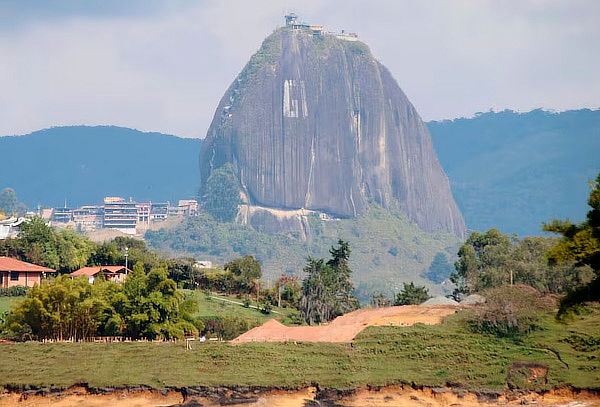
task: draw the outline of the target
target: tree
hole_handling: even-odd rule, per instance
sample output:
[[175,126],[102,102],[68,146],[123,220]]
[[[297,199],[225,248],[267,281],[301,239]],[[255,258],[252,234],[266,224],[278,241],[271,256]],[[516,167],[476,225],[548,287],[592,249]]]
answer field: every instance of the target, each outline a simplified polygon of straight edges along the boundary
[[600,299],[600,291],[596,288],[600,286],[600,172],[593,183],[587,204],[592,208],[587,214],[586,220],[578,224],[574,224],[567,220],[563,221],[555,220],[543,226],[546,231],[562,235],[561,240],[547,252],[547,258],[551,264],[561,264],[573,262],[578,265],[588,266],[595,272],[595,279],[584,287],[580,287],[567,295],[561,305],[559,316],[580,303],[587,301],[596,301]]
[[359,305],[357,300],[352,293],[354,289],[351,279],[351,271],[348,265],[350,251],[348,243],[338,240],[338,247],[332,247],[330,251],[332,256],[330,260],[308,258],[304,270],[307,275],[302,283],[302,294],[299,307],[305,321],[310,325],[328,321],[347,312],[357,309]]
[[517,284],[526,284],[544,292],[563,293],[579,285],[589,282],[592,274],[588,266],[578,265],[573,261],[549,264],[546,257],[546,252],[557,244],[557,239],[553,237],[527,237],[520,239],[503,234],[493,228],[484,233],[474,232],[460,248],[458,254],[458,260],[455,264],[456,272],[449,277],[458,286],[455,295],[474,292],[504,285]]
[[230,222],[234,220],[237,214],[238,206],[241,202],[240,195],[240,186],[233,166],[229,163],[221,167],[212,171],[206,182],[204,198],[204,207],[207,211],[216,220],[223,222]]
[[86,277],[72,279],[68,276],[60,276],[54,280],[45,282],[40,286],[35,286],[28,291],[26,298],[13,308],[0,328],[3,335],[19,340],[34,339],[85,339],[97,335],[122,336],[134,338],[163,339],[181,338],[187,333],[195,332],[203,329],[202,320],[192,317],[197,311],[197,302],[191,299],[185,300],[177,290],[175,282],[167,277],[167,270],[163,268],[154,268],[146,275],[143,264],[137,263],[124,284],[120,285],[100,278],[94,280],[94,284],[89,284]]
[[245,256],[224,264],[224,269],[232,273],[237,281],[240,289],[247,292],[251,292],[257,286],[256,282],[262,275],[260,263],[252,256]]
[[98,294],[100,290],[96,288],[103,284],[115,284],[100,281],[95,285],[89,284],[86,278],[72,279],[66,276],[60,276],[52,282],[33,287],[29,290],[26,298],[15,306],[13,310],[9,313],[3,326],[3,331],[11,337],[22,340],[29,339],[84,339],[95,335],[104,315],[111,314],[113,310],[107,300]]
[[496,229],[491,229],[483,234],[474,231],[460,248],[458,254],[459,259],[455,264],[456,272],[450,276],[451,281],[457,285],[457,292],[468,293],[479,290],[484,286],[494,286],[498,284],[498,273],[495,272],[500,265],[504,263],[507,258],[510,254],[511,244],[511,238],[507,235],[501,233]]
[[4,214],[8,215],[21,214],[26,212],[27,208],[25,205],[19,202],[16,193],[14,189],[10,188],[4,188],[0,193],[0,209]]
[[588,204],[592,209],[588,211],[586,221],[579,224],[574,224],[567,220],[563,221],[555,220],[543,226],[543,230],[562,235],[562,239],[558,244],[548,251],[547,256],[551,263],[557,264],[570,261],[574,261],[578,264],[590,266],[597,274],[600,274],[600,172],[596,179],[592,184],[592,188],[588,200]]
[[409,283],[411,284],[403,283],[403,289],[398,293],[394,302],[394,305],[398,306],[401,305],[417,305],[422,303],[426,301],[431,297],[429,294],[428,289],[423,286],[416,286],[413,282]]
[[388,307],[392,305],[392,301],[386,297],[383,293],[374,293],[371,298],[371,306],[376,308],[383,307]]
[[97,249],[97,245],[84,236],[68,229],[57,230],[48,225],[45,220],[38,217],[34,217],[23,223],[18,238],[0,241],[0,253],[45,266],[63,272],[69,272],[86,265]]
[[302,289],[297,277],[293,276],[283,275],[276,280],[274,287],[275,293],[275,298],[277,298],[277,306],[280,307],[284,304],[291,307],[296,308],[298,307],[301,295]]
[[330,250],[331,258],[326,264],[334,270],[335,275],[332,279],[332,287],[334,290],[338,307],[337,311],[339,315],[355,310],[359,307],[358,300],[353,296],[354,286],[351,279],[351,271],[349,267],[349,259],[351,252],[348,241],[338,240],[338,247],[333,246]]
[[303,281],[302,286],[302,296],[300,302],[300,310],[302,315],[306,322],[310,325],[317,323],[329,321],[335,317],[334,308],[335,310],[335,302],[330,293],[330,288],[327,283],[327,274],[331,274],[329,269],[325,264],[324,259],[316,259],[308,257],[304,271],[307,275]]

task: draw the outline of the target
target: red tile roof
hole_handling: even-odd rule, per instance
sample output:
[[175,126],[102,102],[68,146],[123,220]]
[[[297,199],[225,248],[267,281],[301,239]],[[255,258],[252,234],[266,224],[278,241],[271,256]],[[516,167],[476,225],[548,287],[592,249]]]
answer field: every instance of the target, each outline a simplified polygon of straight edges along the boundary
[[94,266],[90,267],[84,267],[69,274],[72,276],[83,276],[81,275],[93,276],[97,274],[102,271],[112,273],[117,273],[123,270],[125,270],[127,273],[131,271],[123,266]]
[[57,272],[54,270],[49,268],[18,260],[10,257],[0,256],[0,271],[6,272],[10,271],[29,272]]

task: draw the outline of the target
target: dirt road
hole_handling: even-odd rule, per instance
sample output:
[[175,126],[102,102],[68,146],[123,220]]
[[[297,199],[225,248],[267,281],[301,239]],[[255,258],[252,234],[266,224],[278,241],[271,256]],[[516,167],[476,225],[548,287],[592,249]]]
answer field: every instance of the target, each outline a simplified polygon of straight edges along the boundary
[[327,325],[315,326],[287,327],[273,319],[243,334],[231,341],[233,343],[302,341],[307,342],[350,342],[363,330],[369,326],[408,326],[418,323],[430,325],[439,324],[447,316],[454,313],[459,309],[455,306],[395,306],[397,307],[369,308],[362,309],[340,316]]

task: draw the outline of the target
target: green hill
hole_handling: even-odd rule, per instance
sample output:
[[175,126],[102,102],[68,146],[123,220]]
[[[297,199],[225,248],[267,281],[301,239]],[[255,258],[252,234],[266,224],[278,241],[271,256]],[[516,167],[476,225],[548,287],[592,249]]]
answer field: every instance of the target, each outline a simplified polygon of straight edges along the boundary
[[439,232],[428,234],[422,231],[404,215],[397,211],[388,211],[372,205],[368,213],[357,218],[323,222],[316,217],[310,219],[311,228],[314,232],[306,242],[287,234],[269,234],[259,232],[248,226],[213,221],[207,216],[188,219],[172,228],[146,232],[145,237],[151,247],[173,255],[193,256],[198,259],[209,260],[221,264],[234,258],[252,254],[262,262],[265,281],[273,281],[282,273],[303,276],[302,270],[307,256],[329,257],[328,249],[340,239],[349,241],[352,250],[351,267],[354,271],[353,280],[357,287],[357,294],[363,302],[368,301],[372,292],[381,292],[390,296],[401,289],[402,283],[411,281],[428,286],[435,292],[440,292],[440,288],[421,275],[429,272],[429,266],[434,256],[442,254],[445,259],[452,259],[457,250],[459,240],[449,233]]
[[201,143],[200,139],[185,139],[159,133],[148,133],[126,128],[111,126],[73,126],[45,129],[22,136],[0,137],[0,149],[3,153],[3,168],[11,170],[0,170],[0,188],[9,187],[15,189],[20,200],[33,209],[39,204],[46,206],[63,206],[66,200],[68,206],[98,203],[107,195],[132,197],[140,201],[174,201],[195,196],[198,186],[198,171],[197,156]]
[[516,233],[520,235],[540,235],[540,224],[552,218],[582,220],[587,210],[585,203],[589,194],[588,181],[594,178],[600,169],[600,110],[585,109],[554,113],[537,109],[524,114],[511,111],[481,113],[472,118],[465,118],[427,123],[440,160],[450,180],[453,193],[470,229],[481,230],[496,227],[507,233]]

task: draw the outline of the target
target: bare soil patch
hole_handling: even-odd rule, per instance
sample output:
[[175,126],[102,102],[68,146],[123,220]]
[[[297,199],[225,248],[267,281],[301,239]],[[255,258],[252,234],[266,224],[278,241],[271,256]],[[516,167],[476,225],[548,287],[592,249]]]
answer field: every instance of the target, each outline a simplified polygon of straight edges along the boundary
[[288,327],[273,319],[243,334],[231,341],[233,343],[260,342],[281,342],[290,341],[313,342],[350,342],[363,330],[370,326],[410,326],[417,323],[432,325],[441,323],[445,317],[456,312],[459,308],[455,306],[396,306],[370,309],[361,309],[336,318],[327,325],[313,326]]

